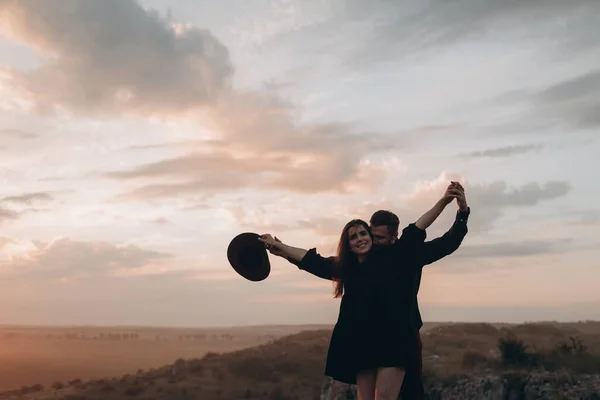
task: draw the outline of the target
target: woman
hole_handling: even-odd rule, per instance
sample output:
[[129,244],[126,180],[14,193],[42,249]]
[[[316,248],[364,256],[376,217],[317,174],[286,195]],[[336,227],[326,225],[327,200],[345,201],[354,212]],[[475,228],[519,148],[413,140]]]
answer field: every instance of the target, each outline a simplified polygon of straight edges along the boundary
[[321,257],[314,248],[309,250],[289,246],[275,239],[269,234],[262,235],[260,240],[269,248],[273,248],[290,259],[299,262],[301,268],[312,274],[335,282],[335,297],[342,297],[338,319],[333,330],[327,357],[325,374],[338,381],[356,385],[360,400],[396,400],[401,389],[405,369],[410,363],[416,348],[416,330],[411,325],[412,300],[416,292],[415,286],[417,269],[419,265],[416,261],[426,236],[425,229],[431,225],[444,209],[459,194],[458,189],[450,189],[433,207],[416,221],[404,228],[401,237],[391,246],[375,246],[367,222],[358,219],[347,222],[340,237],[337,254],[334,259]]

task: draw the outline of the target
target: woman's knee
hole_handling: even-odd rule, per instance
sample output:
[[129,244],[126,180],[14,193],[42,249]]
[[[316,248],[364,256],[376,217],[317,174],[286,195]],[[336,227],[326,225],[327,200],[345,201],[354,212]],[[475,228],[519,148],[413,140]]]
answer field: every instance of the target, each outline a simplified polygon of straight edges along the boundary
[[370,371],[362,371],[357,375],[356,384],[357,394],[359,400],[375,400],[376,374],[375,369]]

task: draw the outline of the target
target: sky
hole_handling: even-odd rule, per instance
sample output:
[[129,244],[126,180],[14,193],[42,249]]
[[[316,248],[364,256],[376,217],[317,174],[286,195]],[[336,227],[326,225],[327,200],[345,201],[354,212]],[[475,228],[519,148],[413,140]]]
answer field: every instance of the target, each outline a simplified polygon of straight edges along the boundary
[[[425,268],[419,298],[424,321],[570,321],[600,319],[600,181],[598,177],[600,146],[600,4],[596,0],[492,1],[237,0],[0,0],[0,303],[0,324],[204,326],[335,323],[339,305],[331,284],[271,255],[272,274],[262,282],[248,282],[234,272],[225,256],[230,239],[242,232],[271,233],[289,244],[332,256],[343,225],[352,218],[368,219],[379,208],[398,213],[402,227],[414,221],[441,197],[450,180],[462,181],[471,211],[468,235],[457,252]],[[440,236],[451,226],[457,207],[453,202],[427,232],[428,240]]]

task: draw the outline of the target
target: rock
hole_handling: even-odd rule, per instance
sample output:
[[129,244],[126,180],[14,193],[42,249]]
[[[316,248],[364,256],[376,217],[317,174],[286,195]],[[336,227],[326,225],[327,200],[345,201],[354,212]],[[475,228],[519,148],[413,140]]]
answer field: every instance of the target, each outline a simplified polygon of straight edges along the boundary
[[323,387],[321,395],[320,400],[353,400],[357,399],[356,393],[356,389],[355,385],[350,385],[339,382],[332,379],[327,376],[324,381]]
[[[450,384],[434,383],[425,388],[429,399],[434,400],[532,400],[556,399],[558,393],[569,399],[600,400],[600,374],[594,375],[583,375],[575,377],[565,373],[549,372],[516,372],[507,372],[501,376],[490,376],[471,379],[463,379]],[[320,400],[357,400],[355,385],[348,385],[326,378],[324,382]]]

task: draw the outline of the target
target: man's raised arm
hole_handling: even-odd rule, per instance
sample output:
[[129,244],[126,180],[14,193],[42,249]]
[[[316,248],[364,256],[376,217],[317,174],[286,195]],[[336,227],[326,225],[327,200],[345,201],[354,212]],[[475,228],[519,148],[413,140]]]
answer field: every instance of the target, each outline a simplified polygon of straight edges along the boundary
[[448,187],[443,197],[439,200],[436,203],[433,207],[422,215],[415,223],[416,227],[422,230],[426,230],[439,216],[445,208],[454,198],[458,198],[460,196],[461,192],[460,186],[457,186],[453,181]]
[[470,213],[470,208],[467,203],[463,188],[459,185],[460,194],[456,198],[459,208],[454,222],[450,229],[442,236],[433,240],[423,243],[422,265],[427,265],[437,261],[446,256],[451,254],[459,248],[464,238],[468,232],[467,224]]

